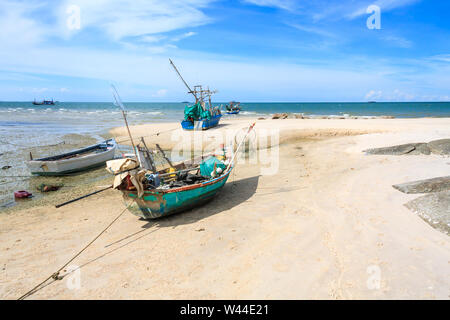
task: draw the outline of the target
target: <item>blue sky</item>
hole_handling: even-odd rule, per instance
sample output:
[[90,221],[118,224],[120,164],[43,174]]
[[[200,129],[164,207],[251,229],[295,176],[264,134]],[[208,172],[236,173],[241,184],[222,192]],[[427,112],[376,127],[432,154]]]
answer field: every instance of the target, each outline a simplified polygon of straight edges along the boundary
[[[402,0],[314,0],[234,0],[230,1],[188,0],[104,0],[22,1],[0,0],[0,100],[27,100],[53,98],[62,101],[111,101],[109,84],[114,82],[125,101],[180,101],[188,99],[185,89],[169,65],[168,58],[172,58],[190,85],[203,84],[219,90],[215,100],[265,101],[386,101],[450,101],[450,1]],[[369,29],[366,22],[371,15],[366,12],[370,5],[379,6],[381,14],[381,29]],[[69,10],[74,6],[80,10],[80,28],[74,28],[74,11]]]

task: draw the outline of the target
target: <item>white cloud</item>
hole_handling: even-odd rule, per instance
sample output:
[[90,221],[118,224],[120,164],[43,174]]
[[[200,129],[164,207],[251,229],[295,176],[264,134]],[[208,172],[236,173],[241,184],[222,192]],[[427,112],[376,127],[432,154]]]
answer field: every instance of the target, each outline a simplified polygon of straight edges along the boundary
[[382,91],[381,90],[377,91],[374,90],[370,90],[365,96],[365,100],[370,101],[375,101],[380,99],[383,95]]
[[255,5],[260,6],[273,7],[291,11],[292,10],[296,7],[295,1],[291,0],[244,0],[244,2]]
[[[402,7],[414,4],[422,0],[379,0],[375,1],[357,1],[362,4],[355,10],[346,15],[347,17],[352,19],[361,16],[366,15],[366,10],[369,5],[376,5],[380,7],[381,13],[393,10]],[[353,5],[349,8],[354,7]]]
[[[314,65],[263,60],[244,61],[217,56],[184,51],[173,54],[174,60],[188,83],[192,85],[201,84],[220,89],[215,100],[225,99],[264,101],[270,100],[289,101],[328,101],[332,100],[351,101],[359,101],[372,88],[393,94],[392,88],[397,88],[404,93],[419,92],[425,87],[433,89],[423,91],[435,95],[444,96],[450,86],[450,68],[427,69],[419,74],[409,74],[410,66],[394,67],[387,61],[360,60],[350,57],[346,60],[334,61],[333,65],[326,61],[315,60]],[[143,51],[86,49],[82,48],[58,48],[53,47],[41,49],[33,48],[26,51],[16,52],[0,51],[0,70],[11,72],[25,72],[33,74],[42,74],[100,80],[105,82],[104,99],[110,101],[107,83],[114,80],[118,85],[126,83],[128,87],[162,88],[167,91],[153,92],[154,97],[161,96],[168,100],[182,100],[187,98],[185,89],[169,65],[167,57],[160,55],[151,55]],[[141,101],[153,97],[147,88],[139,97]],[[407,77],[407,81],[394,79],[397,74]],[[396,92],[397,99],[406,99],[406,96]],[[138,97],[131,92],[124,91],[124,95]],[[71,92],[75,95],[77,90],[72,87]],[[415,60],[410,64],[419,65]],[[83,63],[73,63],[73,61],[83,61]],[[90,99],[83,96],[78,99]],[[265,88],[271,88],[270,92]],[[383,95],[385,99],[390,97]]]
[[2,50],[6,50],[26,46],[30,47],[42,42],[49,32],[49,28],[28,17],[30,14],[41,7],[43,6],[35,1],[27,2],[19,2],[6,0],[0,2],[0,42],[2,45]]
[[[23,2],[14,3],[7,1],[0,2],[0,37],[3,46],[0,52],[0,70],[9,74],[53,75],[105,81],[105,99],[110,99],[106,83],[113,81],[152,88],[166,88],[156,91],[154,95],[176,100],[186,98],[186,93],[167,61],[168,53],[177,59],[177,64],[190,84],[203,84],[221,90],[216,99],[299,101],[335,100],[350,101],[360,100],[371,88],[377,88],[371,96],[386,98],[407,99],[412,92],[417,92],[415,99],[419,99],[421,90],[433,96],[445,97],[450,85],[450,65],[441,62],[450,62],[450,55],[442,55],[408,63],[401,59],[402,66],[395,67],[399,61],[388,60],[362,61],[350,56],[343,60],[330,59],[322,61],[314,58],[306,63],[278,62],[274,59],[256,60],[252,61],[218,55],[208,55],[201,52],[188,52],[178,49],[167,35],[160,35],[161,30],[179,32],[184,38],[195,35],[193,31],[182,33],[181,29],[212,21],[201,11],[209,1],[158,1],[155,8],[150,8],[155,1],[116,1],[106,0],[94,1],[80,0],[82,27],[80,33],[88,27],[103,31],[123,46],[114,50],[88,47],[67,46],[53,42],[42,45],[48,37],[64,33],[60,30],[52,31],[39,21],[30,19],[28,14],[40,6],[33,0],[27,5]],[[325,36],[333,36],[320,29],[302,24],[297,24],[297,29]],[[155,21],[164,20],[165,15],[169,17],[166,23],[155,28]],[[54,87],[69,85],[74,96],[79,89],[65,83],[61,83]],[[426,69],[420,72],[412,72],[419,64]],[[142,95],[145,99],[152,95],[146,88]],[[63,12],[61,28],[65,27],[65,10]],[[114,33],[123,25],[128,25],[127,29]],[[81,95],[78,99],[90,99]],[[391,90],[398,87],[398,93]],[[262,5],[268,1],[258,1]],[[96,96],[100,95],[96,87]],[[188,8],[185,13],[181,8]],[[2,91],[8,93],[3,86]],[[266,88],[271,88],[269,93]]]
[[[104,32],[113,40],[119,40],[128,37],[132,37],[162,33],[185,28],[203,25],[211,22],[211,19],[202,12],[202,9],[206,7],[212,0],[167,0],[163,1],[153,0],[102,0],[98,1],[86,0],[79,0],[75,2],[81,9],[81,28],[80,32],[87,28],[94,28]],[[67,16],[65,10],[68,6],[73,4],[74,0],[65,0],[58,10],[60,18],[59,24],[61,29],[65,29]]]
[[315,27],[311,27],[293,23],[288,25],[298,30],[319,35],[325,37],[331,38],[335,38],[335,35],[332,33],[320,28]]
[[176,42],[186,38],[191,37],[195,35],[197,35],[197,33],[195,32],[188,32],[183,34],[172,38],[171,41],[172,41]]
[[34,93],[42,93],[48,91],[48,88],[33,88],[32,91]]
[[329,0],[327,1],[301,1],[301,10],[296,10],[297,13],[312,18],[313,21],[326,20],[335,21],[345,19],[353,19],[367,15],[366,10],[371,5],[376,5],[380,7],[381,13],[390,11],[414,4],[422,0],[357,0],[359,1],[351,0],[343,0],[337,1]]
[[391,36],[393,35],[389,36],[382,37],[382,39],[388,42],[397,47],[404,48],[410,48],[413,46],[413,42],[409,40],[399,36]]
[[433,60],[443,62],[450,62],[450,54],[443,54],[439,55],[436,55],[430,58],[430,60]]
[[384,91],[380,90],[376,91],[377,90],[371,90],[366,94],[364,99],[367,101],[379,101],[396,102],[427,101],[448,101],[450,97],[449,96],[436,94],[437,95],[421,94],[414,94],[408,91],[396,89],[394,90],[390,90]]
[[166,89],[162,89],[158,90],[154,95],[153,93],[152,97],[165,97],[167,94],[168,90]]
[[146,35],[139,38],[139,41],[147,43],[155,43],[159,42],[167,37],[159,35],[158,35]]

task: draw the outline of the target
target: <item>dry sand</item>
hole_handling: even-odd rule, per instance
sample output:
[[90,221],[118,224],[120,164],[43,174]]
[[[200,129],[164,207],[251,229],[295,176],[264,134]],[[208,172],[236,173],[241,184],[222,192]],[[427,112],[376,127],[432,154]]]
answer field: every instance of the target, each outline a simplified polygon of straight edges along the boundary
[[[365,156],[361,150],[411,142],[423,142],[450,137],[450,119],[308,120],[271,120],[257,121],[258,130],[279,130],[280,138],[272,143],[279,152],[279,171],[273,175],[261,175],[261,164],[239,164],[219,197],[203,207],[156,221],[143,221],[127,212],[93,245],[71,264],[80,266],[80,289],[68,289],[72,274],[47,286],[33,295],[30,299],[355,299],[450,299],[450,238],[432,227],[404,206],[406,202],[419,196],[404,194],[394,189],[391,185],[409,181],[448,175],[450,159],[438,155],[396,156]],[[108,224],[125,206],[119,192],[111,190],[62,208],[40,207],[0,215],[0,299],[16,299],[54,272]],[[191,135],[174,130],[179,124],[157,124],[131,128],[134,135],[142,136],[168,130],[172,131],[147,138],[148,143],[156,140],[164,148],[173,147],[172,134]],[[249,124],[248,120],[225,121],[221,127],[207,132],[222,132],[228,129],[237,130]],[[123,128],[112,131],[113,136],[124,136]]]

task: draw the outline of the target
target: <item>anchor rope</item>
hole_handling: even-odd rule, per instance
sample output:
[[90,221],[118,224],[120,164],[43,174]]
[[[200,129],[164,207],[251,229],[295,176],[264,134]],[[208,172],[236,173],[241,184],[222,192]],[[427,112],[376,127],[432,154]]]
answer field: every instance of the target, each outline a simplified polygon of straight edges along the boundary
[[63,144],[65,144],[65,141],[60,142],[55,144],[48,145],[34,146],[29,146],[18,144],[16,144],[2,140],[0,140],[1,143],[12,145],[12,146],[25,147],[24,149],[29,148],[35,148],[50,147],[57,146]]
[[60,271],[62,270],[70,263],[76,258],[91,245],[105,232],[122,216],[132,203],[132,202],[126,206],[112,221],[92,240],[81,250],[67,262],[55,272],[43,281],[30,290],[26,293],[17,299],[19,300],[23,300],[30,296],[36,292],[39,291],[41,286],[51,279],[57,280],[61,280],[63,277],[59,276]]
[[[177,128],[173,128],[175,129],[171,129],[169,130],[163,131],[148,135],[142,136],[143,138],[145,137],[158,136],[163,133],[165,133],[179,129]],[[131,141],[131,138],[127,138],[119,141],[116,140],[117,143],[121,143],[127,141]]]

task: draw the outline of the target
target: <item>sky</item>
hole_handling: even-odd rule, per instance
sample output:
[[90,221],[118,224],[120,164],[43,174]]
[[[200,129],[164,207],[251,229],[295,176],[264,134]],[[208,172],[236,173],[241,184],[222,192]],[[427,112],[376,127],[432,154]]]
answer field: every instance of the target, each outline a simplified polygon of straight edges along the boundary
[[412,0],[233,0],[229,1],[213,0],[51,0],[0,0],[0,101],[27,101],[53,98],[59,101],[112,101],[110,84],[115,84],[124,101],[160,102],[192,100],[167,60],[172,59],[190,86],[200,84],[218,90],[214,100],[221,101],[237,100],[247,102],[353,102],[373,100],[380,101],[450,101],[450,1]]

